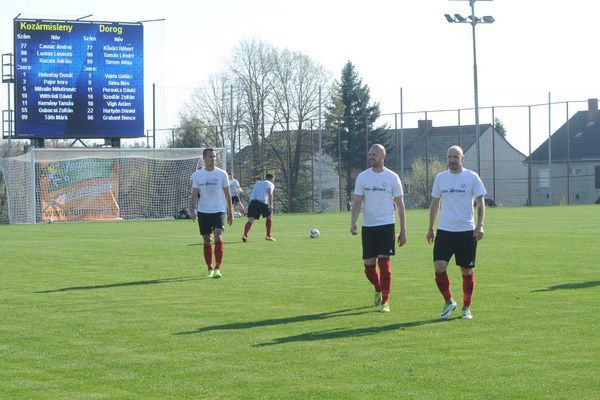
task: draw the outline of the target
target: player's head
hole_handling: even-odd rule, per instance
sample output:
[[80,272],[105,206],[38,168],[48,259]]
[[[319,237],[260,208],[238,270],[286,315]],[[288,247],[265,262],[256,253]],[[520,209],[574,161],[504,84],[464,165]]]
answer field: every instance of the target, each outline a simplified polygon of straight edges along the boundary
[[233,173],[230,172],[228,175],[229,177],[229,179],[233,179]]
[[273,182],[274,182],[274,178],[275,179],[273,174],[271,173],[267,173],[266,176],[266,180]]
[[454,145],[449,148],[447,152],[447,165],[451,172],[461,172],[464,159],[463,149],[458,145]]
[[384,163],[384,160],[386,156],[386,151],[384,146],[380,144],[373,144],[368,152],[368,157],[369,163],[372,167],[379,168],[383,167]]
[[205,148],[203,151],[203,160],[205,168],[211,169],[214,168],[216,159],[216,154],[213,148]]

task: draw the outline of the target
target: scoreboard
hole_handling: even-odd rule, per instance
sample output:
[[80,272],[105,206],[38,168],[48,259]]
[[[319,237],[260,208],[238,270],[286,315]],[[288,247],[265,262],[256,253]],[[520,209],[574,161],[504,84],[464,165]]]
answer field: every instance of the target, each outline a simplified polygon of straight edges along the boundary
[[131,138],[144,136],[143,27],[140,23],[119,23],[113,22],[36,20],[14,19],[15,86],[15,138]]

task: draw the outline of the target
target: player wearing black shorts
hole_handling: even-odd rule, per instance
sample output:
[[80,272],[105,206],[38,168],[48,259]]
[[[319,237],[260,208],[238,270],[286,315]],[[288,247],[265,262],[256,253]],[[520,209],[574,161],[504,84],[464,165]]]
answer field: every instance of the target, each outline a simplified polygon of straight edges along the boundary
[[[203,241],[204,259],[208,269],[208,277],[213,278],[222,278],[221,268],[224,252],[223,236],[225,223],[232,224],[233,217],[232,212],[232,206],[227,173],[215,165],[216,159],[216,154],[212,148],[205,148],[203,152],[203,168],[194,172],[191,177],[190,214],[193,221],[198,220],[199,228]],[[214,256],[215,264],[213,267],[213,249],[212,240],[214,236]]]
[[[471,304],[475,283],[475,276],[474,271],[477,246],[477,242],[483,238],[484,234],[483,226],[485,213],[485,188],[479,176],[474,172],[463,167],[464,156],[462,149],[458,146],[451,146],[447,152],[447,159],[448,169],[436,175],[432,189],[432,200],[430,208],[429,229],[426,236],[428,243],[434,245],[433,256],[436,284],[445,302],[444,307],[439,318],[443,320],[448,319],[457,306],[450,289],[450,281],[447,273],[447,269],[450,259],[454,255],[456,264],[460,267],[462,276],[463,301],[462,316],[466,319],[472,319]],[[474,200],[477,207],[477,224],[475,225],[473,206]],[[434,224],[441,209],[437,232],[434,234]]]
[[274,175],[267,172],[265,180],[256,182],[250,195],[250,201],[247,214],[248,220],[245,225],[242,239],[243,243],[248,241],[248,234],[255,219],[259,219],[261,216],[265,218],[266,234],[265,239],[269,241],[275,241],[271,233],[272,231],[273,194],[274,188]]
[[240,210],[240,214],[245,215],[246,211],[240,200],[239,194],[243,193],[243,189],[237,180],[233,177],[233,173],[229,173],[229,184],[230,192],[232,200],[232,204],[235,210],[236,205]]
[[392,171],[384,167],[385,149],[382,145],[376,144],[369,149],[368,156],[371,167],[358,175],[355,186],[350,230],[352,235],[358,234],[357,221],[362,207],[363,215],[361,232],[364,269],[365,275],[375,289],[375,297],[374,304],[380,307],[380,312],[390,312],[389,300],[392,280],[391,261],[390,257],[395,255],[395,223],[394,214],[397,209],[400,225],[400,232],[397,239],[399,246],[403,246],[407,241],[406,233],[405,210],[402,186],[399,176]]

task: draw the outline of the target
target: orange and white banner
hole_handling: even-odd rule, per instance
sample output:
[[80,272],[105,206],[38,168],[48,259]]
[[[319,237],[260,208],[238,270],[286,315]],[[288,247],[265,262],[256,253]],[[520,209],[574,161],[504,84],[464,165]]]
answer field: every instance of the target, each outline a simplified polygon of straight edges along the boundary
[[119,166],[117,161],[113,159],[95,158],[42,163],[37,165],[38,170],[36,174],[39,178],[39,196],[41,204],[41,222],[77,221],[120,220],[120,209],[118,204],[119,182]]

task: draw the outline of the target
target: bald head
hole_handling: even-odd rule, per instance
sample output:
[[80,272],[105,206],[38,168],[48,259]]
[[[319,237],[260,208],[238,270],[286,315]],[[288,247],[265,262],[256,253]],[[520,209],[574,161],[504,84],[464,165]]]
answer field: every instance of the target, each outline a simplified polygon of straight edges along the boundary
[[386,151],[384,146],[380,144],[373,144],[370,149],[369,152],[377,152],[383,155],[384,156],[386,155]]
[[459,146],[455,145],[449,148],[447,152],[447,157],[448,165],[449,170],[454,173],[458,173],[462,171],[462,166],[464,159],[463,149]]
[[460,156],[464,156],[463,151],[461,147],[457,145],[453,145],[455,146],[451,146],[448,150],[448,154],[450,154],[452,152],[453,154],[457,154]]
[[384,164],[384,160],[386,156],[386,151],[384,147],[380,144],[373,144],[368,152],[368,159],[371,166],[375,171],[379,171],[383,169]]

